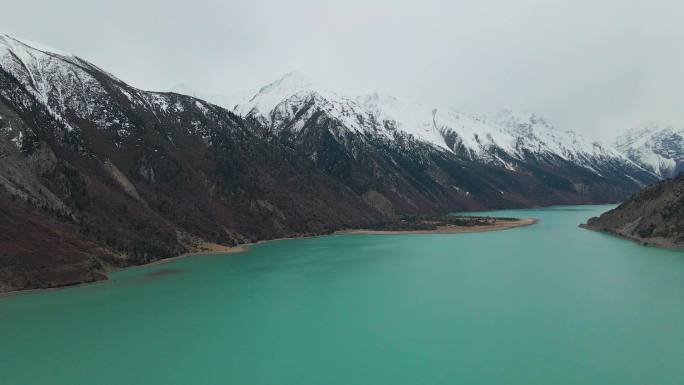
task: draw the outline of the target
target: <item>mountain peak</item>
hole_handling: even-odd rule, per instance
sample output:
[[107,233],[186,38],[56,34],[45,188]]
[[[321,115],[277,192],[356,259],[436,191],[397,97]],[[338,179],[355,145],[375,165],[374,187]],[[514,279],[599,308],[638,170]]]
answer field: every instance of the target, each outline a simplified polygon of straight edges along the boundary
[[66,57],[74,57],[74,55],[70,53],[44,45],[40,43],[34,42],[26,39],[22,39],[5,34],[0,34],[0,46],[4,46],[16,53],[16,51],[36,50],[46,54],[51,54]]
[[303,93],[316,93],[330,97],[337,98],[335,93],[325,90],[318,86],[311,78],[299,71],[295,70],[287,73],[278,79],[264,86],[245,103],[236,106],[235,112],[241,115],[256,114],[268,115],[279,103],[291,96]]
[[314,81],[305,73],[299,70],[292,70],[284,75],[273,83],[277,83],[283,85],[287,84],[288,85],[304,87],[310,87],[314,85]]
[[539,128],[547,130],[553,130],[554,126],[546,121],[543,117],[533,112],[513,110],[513,109],[506,107],[492,115],[490,119],[491,120],[500,124],[508,127],[517,131],[529,132],[535,128]]
[[627,148],[631,146],[642,146],[655,138],[653,137],[661,136],[668,133],[677,133],[681,135],[684,130],[680,128],[677,128],[671,125],[663,125],[653,121],[649,121],[633,127],[626,131],[620,136],[615,141],[616,146],[620,148]]
[[250,100],[250,102],[255,100],[259,95],[268,94],[279,94],[277,95],[292,94],[306,90],[311,90],[317,88],[314,82],[307,76],[298,70],[294,70],[285,74],[280,78],[269,84],[261,88]]

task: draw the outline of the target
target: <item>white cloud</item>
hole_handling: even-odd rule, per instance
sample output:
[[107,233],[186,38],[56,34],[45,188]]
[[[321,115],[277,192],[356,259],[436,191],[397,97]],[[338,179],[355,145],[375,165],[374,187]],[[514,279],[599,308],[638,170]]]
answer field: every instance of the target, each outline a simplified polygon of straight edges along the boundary
[[684,5],[676,1],[565,0],[367,1],[354,0],[338,1],[309,0],[271,1],[260,0],[204,1],[133,0],[105,1],[0,1],[5,32],[70,51],[92,61],[134,85],[149,89],[167,89],[181,83],[207,94],[235,94],[235,90],[256,89],[294,68],[303,71],[331,88],[353,93],[373,90],[449,103],[466,110],[481,111],[506,106],[540,112],[559,126],[604,136],[647,119],[684,125],[682,102],[684,55],[684,25],[679,19],[684,12]]

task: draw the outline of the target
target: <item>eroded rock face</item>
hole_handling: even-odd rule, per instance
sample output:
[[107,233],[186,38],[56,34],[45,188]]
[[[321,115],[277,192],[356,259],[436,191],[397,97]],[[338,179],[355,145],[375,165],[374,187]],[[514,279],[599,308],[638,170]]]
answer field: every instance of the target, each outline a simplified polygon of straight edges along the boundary
[[684,247],[684,176],[680,176],[674,179],[663,181],[642,190],[613,210],[607,212],[598,217],[591,218],[584,227],[595,230],[609,232],[646,244],[652,244],[670,247]]

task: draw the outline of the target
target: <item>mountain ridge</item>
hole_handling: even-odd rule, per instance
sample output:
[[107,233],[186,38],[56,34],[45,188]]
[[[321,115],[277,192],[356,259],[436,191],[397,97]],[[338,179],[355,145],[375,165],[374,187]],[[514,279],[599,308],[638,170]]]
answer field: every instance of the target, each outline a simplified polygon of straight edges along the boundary
[[[615,178],[635,189],[656,180],[655,176],[607,145],[587,140],[575,133],[556,130],[542,118],[534,114],[526,115],[505,111],[494,117],[486,117],[469,115],[448,107],[436,107],[415,103],[408,103],[392,96],[373,94],[357,97],[351,97],[323,89],[300,77],[298,73],[288,73],[282,78],[263,87],[247,102],[234,108],[236,113],[259,120],[285,141],[301,142],[302,128],[316,126],[310,123],[317,112],[336,122],[333,136],[345,135],[357,137],[368,146],[369,138],[382,142],[402,143],[421,142],[410,146],[414,149],[426,145],[444,156],[466,162],[503,168],[521,174],[542,168],[559,170],[562,166],[577,168],[579,173],[592,173],[598,178]],[[300,150],[308,156],[318,156],[320,149],[313,151],[314,143],[306,149],[299,143]],[[347,152],[372,151],[352,148],[345,144]]]
[[[358,119],[380,127],[382,122],[391,121],[395,128],[433,145],[457,153],[462,147],[467,150],[471,159],[482,158],[491,158],[482,147],[495,146],[518,158],[524,158],[524,151],[531,152],[532,146],[520,149],[521,141],[533,139],[542,151],[566,158],[571,157],[578,158],[587,154],[615,158],[637,169],[641,167],[608,145],[584,138],[575,132],[558,130],[534,113],[522,114],[505,109],[492,116],[469,115],[450,107],[424,105],[418,102],[407,102],[390,95],[376,93],[353,97],[347,96],[321,88],[296,70],[263,87],[246,102],[237,106],[233,111],[244,116],[258,116],[271,124],[272,114],[290,110],[307,97],[338,107],[338,111],[331,110],[340,120],[351,118],[342,114],[350,112],[351,117],[365,115],[365,119]],[[353,122],[349,128],[360,131]],[[458,140],[453,140],[453,136],[458,136]]]
[[[0,221],[0,290],[52,287],[102,279],[108,269],[146,263],[200,249],[205,242],[234,245],[268,239],[327,233],[341,229],[375,226],[394,221],[403,216],[441,214],[449,212],[571,203],[616,202],[655,177],[614,157],[588,157],[599,173],[567,157],[547,155],[528,158],[485,145],[478,149],[495,161],[481,161],[454,150],[459,132],[441,136],[447,148],[433,145],[352,99],[323,91],[282,92],[286,98],[269,100],[270,111],[250,109],[243,116],[203,100],[177,93],[145,91],[131,86],[93,64],[74,56],[40,50],[3,35],[0,40],[0,206],[6,214]],[[429,132],[437,133],[432,112],[427,117]],[[522,124],[521,131],[532,129]]]
[[[0,204],[6,214],[0,221],[0,290],[58,286],[103,278],[108,269],[148,262],[194,250],[205,241],[231,245],[265,239],[330,232],[338,228],[364,226],[384,220],[382,216],[348,189],[315,171],[306,160],[258,133],[261,129],[222,108],[182,94],[146,92],[130,86],[91,65],[33,49],[25,45],[6,44],[6,39],[0,41]],[[37,240],[30,234],[43,234]]]

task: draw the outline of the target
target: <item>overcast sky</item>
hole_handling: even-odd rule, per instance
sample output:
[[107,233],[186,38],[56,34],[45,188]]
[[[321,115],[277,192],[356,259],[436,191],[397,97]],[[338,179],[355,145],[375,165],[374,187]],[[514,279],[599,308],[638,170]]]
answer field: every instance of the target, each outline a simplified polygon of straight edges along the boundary
[[135,86],[152,90],[165,90],[182,83],[202,93],[233,95],[253,91],[294,68],[332,89],[352,94],[376,91],[453,105],[464,111],[483,112],[503,107],[539,112],[559,127],[603,136],[646,121],[684,125],[684,5],[681,1],[583,0],[481,0],[451,1],[294,0],[280,1],[248,0],[204,0],[186,1],[158,0],[76,1],[0,0],[3,32],[69,51],[89,60]]

